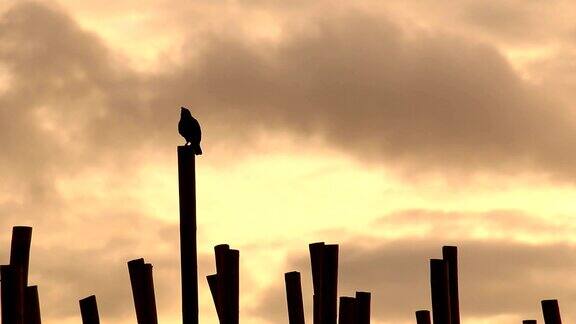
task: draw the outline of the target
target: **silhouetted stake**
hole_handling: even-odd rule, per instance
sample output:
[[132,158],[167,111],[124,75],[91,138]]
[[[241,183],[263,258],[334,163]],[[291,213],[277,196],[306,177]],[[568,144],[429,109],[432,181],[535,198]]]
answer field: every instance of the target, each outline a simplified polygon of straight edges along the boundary
[[145,309],[147,313],[147,323],[154,324],[158,324],[157,308],[156,305],[154,288],[153,277],[152,265],[149,263],[145,263],[142,268],[143,273],[142,275],[143,283],[142,283],[145,296]]
[[81,311],[81,315],[83,324],[99,324],[99,318],[96,297],[93,295],[85,298],[79,301]]
[[8,265],[2,265],[0,268],[0,278],[1,282],[0,295],[0,299],[2,303],[1,308],[1,312],[2,324],[24,324],[24,284],[23,286],[24,278],[22,269],[20,266]]
[[460,324],[459,296],[458,285],[458,267],[457,246],[443,246],[442,250],[443,254],[443,259],[447,262],[449,283],[450,306],[451,324]]
[[335,244],[325,245],[324,255],[322,283],[321,304],[321,324],[337,324],[337,305],[338,299],[337,295],[338,279],[338,255],[339,247]]
[[289,324],[304,324],[305,320],[303,304],[302,290],[301,285],[301,277],[299,272],[296,271],[292,272],[285,273],[285,279],[286,291],[288,310],[289,320]]
[[356,292],[356,299],[358,319],[358,324],[370,324],[371,294],[368,292]]
[[23,283],[24,287],[27,287],[28,283],[29,261],[32,231],[32,227],[22,226],[15,226],[13,228],[11,246],[10,261],[10,265],[17,266],[21,267],[24,279]]
[[357,324],[358,319],[357,306],[357,300],[353,297],[340,297],[340,304],[338,324]]
[[39,302],[38,290],[38,286],[30,286],[25,289],[24,324],[41,324],[41,318]]
[[431,324],[430,311],[426,310],[418,310],[420,311],[416,311],[416,316],[417,324]]
[[143,269],[145,264],[144,259],[140,258],[128,262],[129,273],[134,303],[137,321],[138,324],[147,324],[146,306],[145,289],[144,284]]
[[129,271],[137,320],[138,324],[158,324],[156,305],[153,280],[152,265],[144,262],[144,259],[140,258],[128,262]]
[[220,315],[221,324],[230,324],[231,322],[230,312],[231,290],[231,268],[229,255],[230,249],[227,244],[216,245],[214,249],[215,253],[217,276],[217,291],[216,293],[217,301],[216,305],[217,311]]
[[451,324],[450,305],[449,285],[448,274],[448,266],[446,261],[438,259],[430,259],[430,271],[432,306],[433,324]]
[[196,197],[195,174],[195,154],[192,146],[178,146],[178,168],[179,190],[180,226],[181,273],[182,293],[182,304],[183,324],[198,324],[198,287],[197,252],[196,225]]
[[537,320],[523,320],[523,322],[521,323],[526,324],[537,324]]
[[215,307],[219,320],[220,321],[222,321],[222,316],[220,313],[220,309],[218,306],[218,297],[217,292],[218,278],[217,274],[212,274],[214,275],[209,275],[208,274],[207,279],[211,293]]
[[558,301],[554,299],[555,300],[542,300],[541,302],[544,320],[545,324],[561,324],[561,319],[560,312],[558,304]]
[[321,297],[323,289],[323,274],[324,276],[323,268],[324,260],[325,242],[318,242],[316,243],[309,244],[310,257],[311,261],[311,265],[313,284],[313,321],[314,324],[320,324],[322,320],[322,312],[321,308],[322,306]]
[[231,293],[230,308],[230,316],[232,324],[239,324],[239,256],[240,258],[239,250],[235,250],[231,249],[229,252],[230,264],[230,272],[231,280],[230,278],[231,285],[230,289]]

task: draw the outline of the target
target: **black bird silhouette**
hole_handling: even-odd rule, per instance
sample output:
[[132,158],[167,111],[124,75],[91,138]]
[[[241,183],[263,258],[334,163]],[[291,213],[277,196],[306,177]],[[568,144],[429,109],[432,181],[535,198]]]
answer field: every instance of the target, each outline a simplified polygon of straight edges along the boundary
[[186,145],[191,145],[196,155],[202,155],[202,150],[200,146],[201,136],[201,128],[199,122],[193,117],[188,109],[182,106],[181,109],[180,120],[178,124],[178,130],[180,135],[186,139]]

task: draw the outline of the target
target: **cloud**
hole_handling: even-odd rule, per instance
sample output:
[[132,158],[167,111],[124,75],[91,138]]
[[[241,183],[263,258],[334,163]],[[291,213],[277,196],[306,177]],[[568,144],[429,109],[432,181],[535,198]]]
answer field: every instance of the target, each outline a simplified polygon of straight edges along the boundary
[[[576,299],[573,293],[575,283],[566,279],[576,266],[575,249],[573,245],[555,244],[538,246],[507,241],[488,241],[464,240],[459,242],[460,290],[461,312],[464,320],[493,318],[499,316],[511,316],[516,319],[541,318],[539,300],[558,297],[564,320],[572,322],[574,315],[570,311],[576,304]],[[355,291],[372,291],[373,319],[380,322],[412,321],[415,309],[430,309],[428,259],[441,257],[441,246],[447,243],[437,239],[409,240],[403,239],[381,244],[374,244],[368,247],[355,243],[364,241],[361,236],[344,243],[340,246],[339,295],[353,295]],[[253,315],[262,317],[273,324],[287,319],[283,283],[279,278],[276,285],[272,285],[263,296],[260,304],[253,309]],[[289,258],[285,267],[286,271],[296,270],[303,272],[303,292],[306,296],[308,316],[310,312],[311,281],[309,277],[310,267],[307,254],[299,253]]]

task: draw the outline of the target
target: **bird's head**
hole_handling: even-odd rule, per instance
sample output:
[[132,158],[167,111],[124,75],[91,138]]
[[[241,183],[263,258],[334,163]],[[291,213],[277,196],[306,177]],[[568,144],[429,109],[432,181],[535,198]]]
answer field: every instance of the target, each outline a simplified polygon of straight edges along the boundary
[[181,107],[181,116],[185,116],[190,117],[192,116],[190,111],[186,108],[185,107]]

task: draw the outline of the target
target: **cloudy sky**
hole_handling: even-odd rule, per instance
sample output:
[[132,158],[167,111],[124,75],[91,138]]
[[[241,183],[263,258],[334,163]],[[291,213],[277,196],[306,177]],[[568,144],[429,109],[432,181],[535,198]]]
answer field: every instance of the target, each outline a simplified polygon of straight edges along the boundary
[[0,4],[0,263],[7,263],[12,225],[34,226],[30,276],[32,284],[38,284],[44,323],[79,323],[78,299],[96,293],[104,323],[135,323],[126,261],[144,256],[153,266],[161,323],[180,323],[180,299],[176,146],[183,143],[176,130],[180,105],[188,106],[203,125],[203,154],[197,161],[201,323],[216,324],[216,316],[204,277],[214,271],[213,246],[225,242],[241,251],[241,321],[250,324],[287,323],[282,273],[301,270],[308,315],[311,292],[307,243],[322,241],[340,244],[340,295],[349,295],[360,289],[373,292],[373,323],[414,323],[414,310],[429,308],[428,259],[440,257],[442,244],[459,245],[461,262],[461,309],[466,324],[515,323],[528,318],[541,319],[539,300],[558,297],[565,321],[576,322],[576,218],[576,64],[576,2],[565,0],[352,1],[202,0],[184,2],[173,0],[67,0],[32,2],[3,0]]

